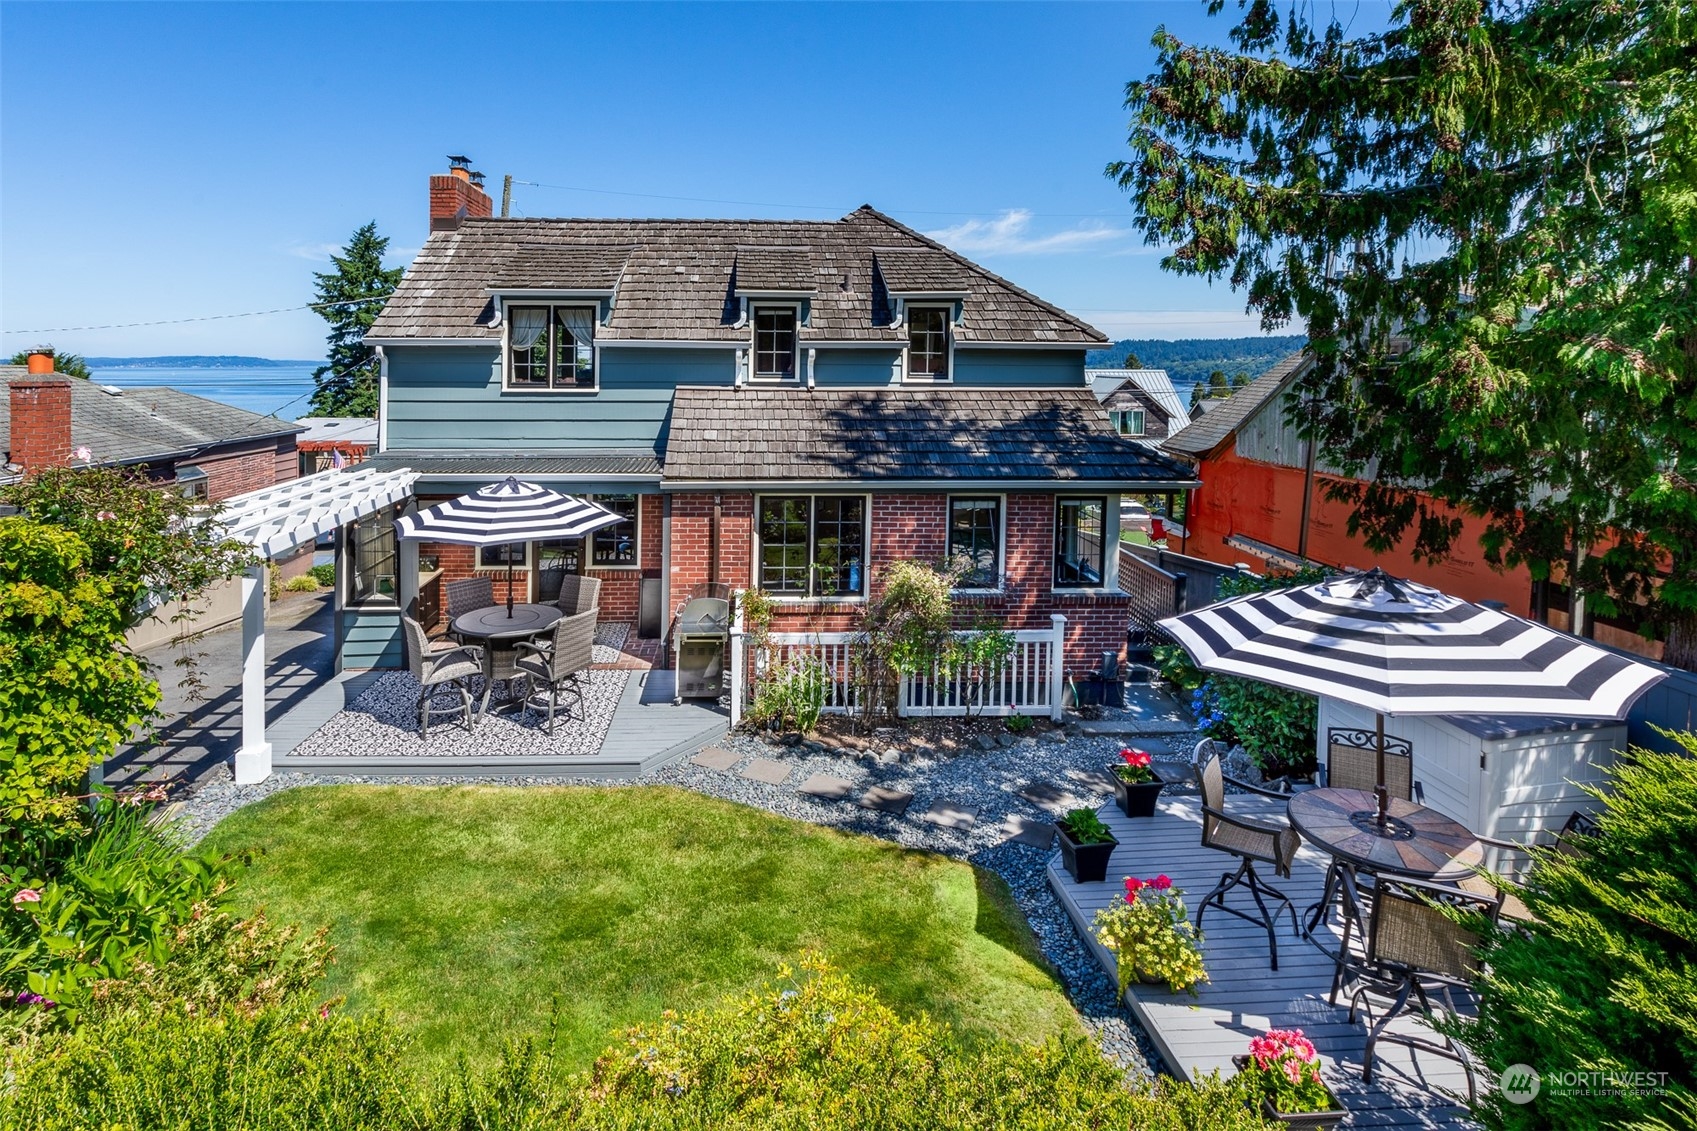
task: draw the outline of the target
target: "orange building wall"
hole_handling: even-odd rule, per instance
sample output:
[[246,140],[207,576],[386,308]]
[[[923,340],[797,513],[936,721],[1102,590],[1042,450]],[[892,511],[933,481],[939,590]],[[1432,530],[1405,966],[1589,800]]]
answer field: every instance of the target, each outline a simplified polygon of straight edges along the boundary
[[[1260,559],[1225,543],[1229,536],[1248,537],[1293,554],[1299,546],[1304,482],[1304,471],[1243,459],[1229,445],[1221,454],[1201,461],[1198,473],[1203,485],[1192,493],[1182,552],[1226,565],[1247,561],[1260,570]],[[1471,601],[1501,600],[1510,612],[1531,616],[1532,580],[1524,566],[1500,571],[1485,563],[1479,541],[1487,526],[1482,519],[1462,514],[1463,528],[1447,560],[1432,565],[1416,561],[1404,545],[1377,555],[1347,533],[1350,505],[1326,500],[1324,478],[1316,476],[1307,556],[1321,563],[1363,569],[1377,565],[1393,575],[1408,578]]]

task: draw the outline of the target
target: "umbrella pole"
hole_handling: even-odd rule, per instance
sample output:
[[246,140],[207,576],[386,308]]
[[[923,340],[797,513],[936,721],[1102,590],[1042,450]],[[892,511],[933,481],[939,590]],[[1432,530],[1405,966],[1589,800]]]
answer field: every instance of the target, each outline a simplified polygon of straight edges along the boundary
[[[506,551],[507,565],[507,615],[510,620],[513,615],[514,598],[513,600],[514,570],[511,555],[510,545]],[[1383,778],[1383,768],[1382,737],[1381,739],[1380,773],[1381,783]]]
[[1378,822],[1382,829],[1388,819],[1388,789],[1386,783],[1386,745],[1383,713],[1376,713],[1376,790],[1378,805]]

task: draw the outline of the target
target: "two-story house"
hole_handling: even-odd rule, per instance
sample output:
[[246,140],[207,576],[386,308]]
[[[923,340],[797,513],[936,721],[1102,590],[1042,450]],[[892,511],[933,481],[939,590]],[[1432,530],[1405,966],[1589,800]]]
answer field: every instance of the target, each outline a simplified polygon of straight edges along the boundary
[[[1126,597],[1118,588],[1118,495],[1185,488],[1195,481],[1186,466],[1116,432],[1085,379],[1085,352],[1106,342],[1093,327],[867,206],[835,221],[494,219],[480,186],[461,171],[432,178],[432,233],[367,337],[382,353],[381,422],[375,464],[417,470],[419,506],[512,476],[595,498],[628,518],[585,539],[483,549],[424,544],[420,554],[446,578],[488,570],[501,597],[510,552],[523,599],[551,600],[567,572],[600,577],[602,616],[664,632],[682,600],[706,582],[765,589],[779,600],[779,628],[846,628],[887,564],[901,558],[968,562],[963,585],[981,612],[1014,628],[1047,627],[1052,611],[1068,616],[1068,664],[1085,665],[1124,644]],[[393,555],[385,522],[352,532],[355,555]],[[376,590],[349,593],[351,602],[393,600]]]

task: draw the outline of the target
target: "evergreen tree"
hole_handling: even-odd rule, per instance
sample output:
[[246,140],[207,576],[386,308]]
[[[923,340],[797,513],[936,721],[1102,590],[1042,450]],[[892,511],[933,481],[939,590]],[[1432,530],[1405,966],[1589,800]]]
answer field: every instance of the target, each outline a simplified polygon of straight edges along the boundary
[[1234,390],[1247,386],[1251,383],[1251,379],[1247,373],[1241,370],[1233,374],[1230,382],[1231,388]]
[[[84,359],[80,355],[54,350],[54,370],[56,374],[83,379],[90,379],[91,374]],[[10,360],[11,365],[27,365],[29,354],[34,350],[25,350],[15,353]],[[48,345],[47,349],[54,348]]]
[[1128,87],[1131,156],[1107,170],[1132,195],[1145,237],[1171,247],[1164,269],[1230,281],[1270,330],[1303,319],[1316,356],[1299,389],[1320,411],[1293,424],[1318,440],[1327,460],[1366,484],[1340,487],[1354,506],[1350,526],[1375,551],[1405,542],[1422,559],[1443,560],[1462,527],[1447,506],[1429,506],[1423,495],[1486,516],[1485,556],[1494,564],[1526,566],[1534,578],[1571,581],[1594,613],[1628,616],[1664,640],[1668,661],[1697,668],[1697,313],[1697,0],[1407,0],[1392,7],[1386,29],[1352,36],[1342,9],[1242,0],[1230,47],[1194,46],[1160,30],[1156,72]]
[[1209,373],[1207,395],[1211,397],[1222,397],[1229,396],[1231,386],[1223,370],[1215,369]]
[[1128,351],[1122,364],[1122,368],[1129,369],[1141,369],[1143,366],[1136,353]]
[[329,273],[315,273],[318,311],[330,325],[328,363],[313,372],[316,389],[311,398],[311,416],[376,416],[378,409],[378,365],[374,350],[364,343],[364,336],[402,277],[402,268],[384,269],[381,260],[390,240],[377,234],[374,220],[356,230],[342,253],[331,257],[336,269]]

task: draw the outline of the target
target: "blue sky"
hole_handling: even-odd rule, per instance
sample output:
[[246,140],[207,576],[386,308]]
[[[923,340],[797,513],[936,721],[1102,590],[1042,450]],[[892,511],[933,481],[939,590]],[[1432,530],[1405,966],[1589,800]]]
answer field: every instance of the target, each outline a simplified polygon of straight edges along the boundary
[[1257,330],[1230,289],[1168,275],[1130,228],[1131,207],[1101,169],[1124,152],[1123,84],[1151,68],[1150,34],[1163,23],[1182,37],[1222,42],[1229,23],[1197,3],[926,5],[3,4],[0,19],[0,327],[7,352],[45,340],[85,354],[235,353],[308,358],[321,354],[324,323],[308,312],[125,329],[35,333],[48,328],[151,321],[295,306],[311,300],[311,274],[357,225],[374,218],[404,263],[426,236],[426,180],[450,152],[470,154],[498,193],[502,174],[552,187],[516,186],[516,215],[664,215],[828,218],[869,202],[1121,337],[1225,336]]

